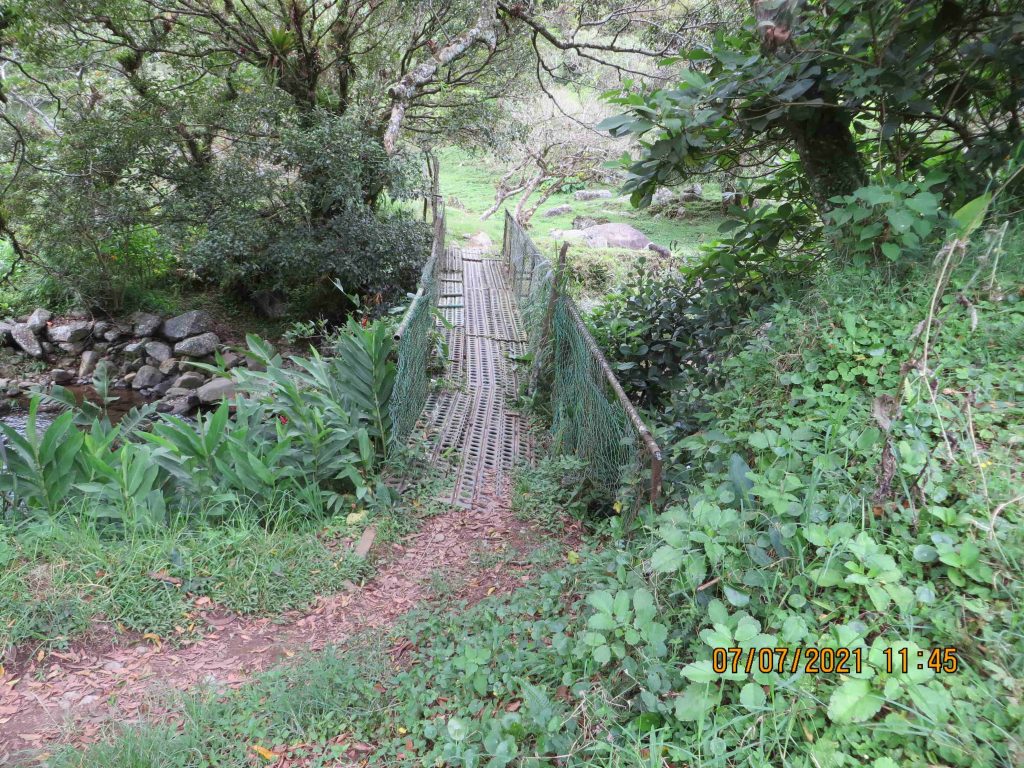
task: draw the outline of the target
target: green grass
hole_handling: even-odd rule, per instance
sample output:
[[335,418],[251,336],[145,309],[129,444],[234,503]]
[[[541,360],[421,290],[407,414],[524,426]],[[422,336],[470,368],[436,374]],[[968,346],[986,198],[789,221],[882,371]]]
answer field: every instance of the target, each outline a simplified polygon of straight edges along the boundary
[[[698,252],[700,246],[717,239],[717,229],[722,220],[717,202],[719,189],[714,185],[706,185],[704,194],[709,202],[687,205],[687,219],[680,221],[652,216],[647,211],[635,209],[613,188],[613,198],[583,202],[576,201],[571,193],[552,196],[531,219],[531,235],[542,251],[553,254],[560,243],[550,236],[552,231],[571,229],[574,217],[605,218],[614,223],[628,223],[647,235],[653,242],[669,247],[679,258],[690,258]],[[448,204],[446,209],[447,221],[450,236],[461,241],[464,235],[485,231],[498,246],[502,238],[505,210],[513,211],[518,198],[512,198],[498,211],[484,222],[479,217],[493,205],[496,186],[503,170],[486,158],[455,149],[448,149],[440,152],[441,191]],[[544,217],[544,211],[566,203],[573,207],[572,213],[555,217]],[[573,245],[570,252],[594,251],[579,245]],[[628,256],[627,252],[612,251],[619,259]],[[599,184],[587,188],[600,189]],[[451,204],[453,197],[459,205]]]
[[225,609],[243,614],[270,615],[310,605],[318,595],[340,591],[346,580],[357,580],[368,572],[367,564],[351,555],[347,547],[322,537],[323,526],[285,527],[270,531],[241,517],[217,527],[177,527],[119,539],[107,539],[91,527],[62,523],[36,523],[1,533],[0,613],[6,620],[0,628],[0,650],[13,646],[60,647],[91,628],[103,625],[114,632],[154,633],[166,639],[189,639],[205,628],[195,624],[195,600],[204,596]]

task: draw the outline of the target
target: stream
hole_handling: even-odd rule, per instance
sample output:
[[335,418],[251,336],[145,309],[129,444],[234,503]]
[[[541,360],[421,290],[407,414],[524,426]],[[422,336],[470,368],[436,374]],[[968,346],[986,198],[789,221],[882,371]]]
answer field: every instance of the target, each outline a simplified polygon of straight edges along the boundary
[[[112,394],[117,396],[118,400],[108,405],[108,413],[112,421],[116,423],[133,408],[146,403],[147,399],[133,390],[113,390]],[[28,414],[29,396],[18,398],[16,407],[9,412],[0,416],[0,422],[12,427],[20,433],[24,435]],[[98,402],[99,398],[94,388],[90,386],[66,386],[65,389],[73,393],[78,401]],[[45,429],[59,414],[60,410],[39,410],[36,420],[37,430]]]

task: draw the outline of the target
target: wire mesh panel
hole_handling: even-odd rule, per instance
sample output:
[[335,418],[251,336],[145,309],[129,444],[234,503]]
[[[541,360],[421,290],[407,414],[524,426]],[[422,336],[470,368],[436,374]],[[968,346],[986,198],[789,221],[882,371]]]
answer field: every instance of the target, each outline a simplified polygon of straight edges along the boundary
[[552,415],[552,449],[559,453],[575,455],[586,462],[588,478],[614,494],[619,487],[641,485],[651,503],[656,502],[660,494],[662,459],[660,449],[615,377],[609,364],[583,322],[572,299],[560,290],[550,261],[542,256],[519,223],[507,214],[504,242],[504,256],[512,287],[519,301],[530,354],[536,370],[550,371],[550,389],[544,393],[550,398]]
[[432,251],[422,271],[419,287],[395,334],[397,353],[396,375],[389,407],[392,423],[391,447],[401,445],[409,437],[426,403],[429,387],[428,365],[434,344],[434,308],[438,305],[442,291],[441,267],[448,263],[445,248],[446,223],[443,207],[439,207],[434,219],[434,235]]

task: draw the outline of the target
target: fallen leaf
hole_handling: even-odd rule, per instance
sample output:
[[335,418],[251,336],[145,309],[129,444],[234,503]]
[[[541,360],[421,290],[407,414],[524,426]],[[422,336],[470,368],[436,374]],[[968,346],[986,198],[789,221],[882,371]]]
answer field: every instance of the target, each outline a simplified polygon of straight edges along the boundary
[[152,571],[147,574],[149,578],[176,586],[181,586],[183,582],[180,578],[169,575],[166,571],[160,570],[162,571]]
[[253,745],[249,748],[265,760],[269,761],[277,759],[280,755],[260,745]]
[[151,640],[156,646],[159,650],[162,646],[162,641],[159,635],[155,633],[145,633],[142,639]]

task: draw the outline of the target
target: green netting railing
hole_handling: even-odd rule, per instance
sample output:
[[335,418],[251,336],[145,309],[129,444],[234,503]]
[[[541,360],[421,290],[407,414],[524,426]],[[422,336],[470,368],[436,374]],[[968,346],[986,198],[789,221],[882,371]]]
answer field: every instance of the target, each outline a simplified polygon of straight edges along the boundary
[[660,498],[663,458],[659,447],[615,376],[611,367],[584,323],[575,302],[562,289],[559,278],[550,261],[541,254],[520,224],[507,213],[503,250],[512,288],[519,302],[535,372],[530,386],[536,386],[539,378],[550,382],[552,451],[576,456],[585,461],[587,477],[613,494],[624,486],[639,486],[643,497],[655,504]]
[[433,348],[434,308],[438,305],[441,289],[440,273],[445,257],[446,222],[443,204],[437,202],[434,213],[434,230],[432,251],[422,271],[419,287],[394,334],[397,352],[396,374],[389,405],[392,426],[389,450],[405,442],[413,430],[425,406],[429,389],[428,365]]

